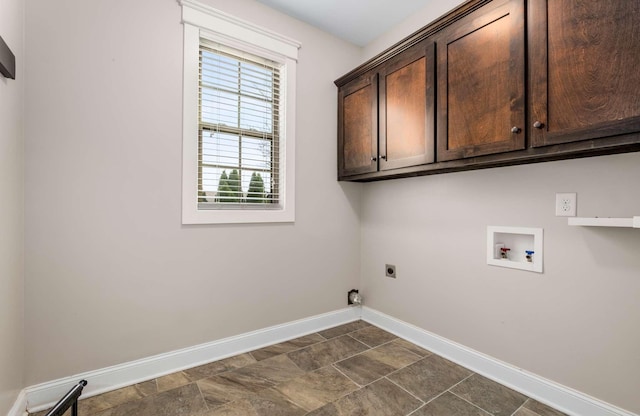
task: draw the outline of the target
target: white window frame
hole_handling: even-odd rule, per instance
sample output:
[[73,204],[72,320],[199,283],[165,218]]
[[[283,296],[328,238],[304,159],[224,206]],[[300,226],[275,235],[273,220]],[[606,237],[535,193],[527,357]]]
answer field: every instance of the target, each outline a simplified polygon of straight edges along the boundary
[[[295,222],[295,140],[296,66],[300,43],[255,25],[193,0],[178,0],[182,7],[182,21],[184,29],[183,106],[183,165],[182,188],[182,224],[262,223],[267,222]],[[281,192],[279,209],[206,209],[198,209],[198,94],[199,50],[201,37],[240,50],[281,63],[281,92],[284,98],[283,114],[281,118],[280,137],[280,171],[279,184]]]

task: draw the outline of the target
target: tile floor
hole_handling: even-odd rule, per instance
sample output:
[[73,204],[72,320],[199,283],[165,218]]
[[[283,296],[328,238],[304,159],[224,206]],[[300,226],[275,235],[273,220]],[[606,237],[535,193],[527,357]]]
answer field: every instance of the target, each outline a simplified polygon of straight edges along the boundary
[[319,416],[345,415],[414,416],[438,415],[481,416],[491,415],[508,416],[557,416],[563,414],[523,395],[485,378],[363,321],[357,321],[313,334],[159,378],[80,401],[79,412],[81,416]]

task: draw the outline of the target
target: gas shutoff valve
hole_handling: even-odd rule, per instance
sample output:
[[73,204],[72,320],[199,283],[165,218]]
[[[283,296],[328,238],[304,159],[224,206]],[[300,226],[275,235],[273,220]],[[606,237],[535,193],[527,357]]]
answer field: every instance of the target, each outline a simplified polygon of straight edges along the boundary
[[355,289],[353,289],[348,292],[348,305],[353,305],[358,306],[362,304],[362,297],[359,293],[359,291]]

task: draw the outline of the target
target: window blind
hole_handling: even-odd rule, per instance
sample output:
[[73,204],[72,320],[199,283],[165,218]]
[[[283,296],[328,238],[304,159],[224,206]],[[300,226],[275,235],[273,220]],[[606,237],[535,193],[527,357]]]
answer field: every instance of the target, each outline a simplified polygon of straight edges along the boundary
[[280,204],[280,88],[280,65],[275,62],[221,45],[201,38],[199,54],[199,109],[198,182],[198,209],[251,209],[278,208]]

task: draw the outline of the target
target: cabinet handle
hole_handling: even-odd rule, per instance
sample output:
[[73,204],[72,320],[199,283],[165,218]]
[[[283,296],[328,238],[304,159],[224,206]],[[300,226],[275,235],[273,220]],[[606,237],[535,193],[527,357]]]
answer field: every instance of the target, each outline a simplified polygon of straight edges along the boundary
[[542,129],[544,127],[544,123],[543,123],[539,121],[535,121],[533,125],[534,128],[538,129]]
[[521,129],[519,127],[515,126],[513,128],[512,126],[511,132],[517,134],[521,132]]
[[382,159],[385,160],[387,159],[386,155],[384,155],[379,157]]
[[377,159],[374,155],[373,157],[372,155],[371,160],[373,162],[377,161]]

